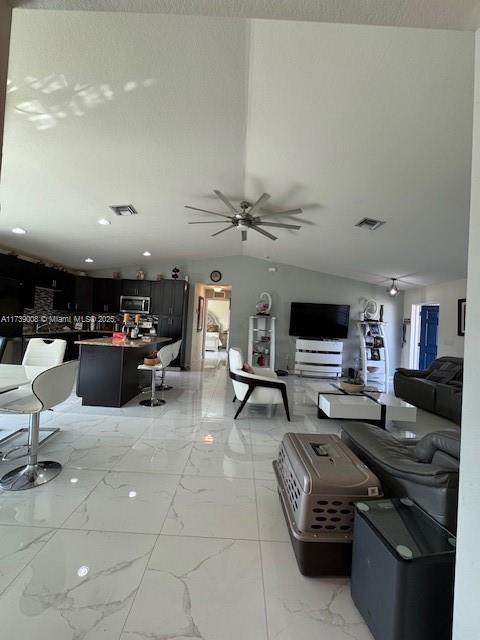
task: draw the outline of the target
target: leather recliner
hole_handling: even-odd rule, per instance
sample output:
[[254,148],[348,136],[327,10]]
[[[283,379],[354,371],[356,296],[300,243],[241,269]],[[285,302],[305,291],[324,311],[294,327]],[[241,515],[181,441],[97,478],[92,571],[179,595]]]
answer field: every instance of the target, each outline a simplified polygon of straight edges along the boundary
[[398,368],[394,376],[394,390],[396,396],[420,408],[446,418],[460,425],[461,419],[463,376],[463,358],[444,356],[433,361],[428,369],[421,370]]
[[436,520],[450,531],[456,532],[460,446],[460,431],[439,431],[428,434],[419,441],[409,444],[399,440],[389,433],[369,424],[360,422],[342,423],[342,439],[349,447],[377,476],[381,481],[384,494],[391,497],[409,497]]

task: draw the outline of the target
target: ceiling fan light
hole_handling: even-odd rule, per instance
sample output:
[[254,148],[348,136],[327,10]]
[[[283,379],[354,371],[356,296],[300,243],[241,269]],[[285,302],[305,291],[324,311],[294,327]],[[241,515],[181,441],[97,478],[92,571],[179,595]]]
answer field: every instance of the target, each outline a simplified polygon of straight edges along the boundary
[[393,297],[397,296],[400,292],[396,283],[396,279],[392,279],[392,282],[390,287],[388,290],[388,294],[392,297]]

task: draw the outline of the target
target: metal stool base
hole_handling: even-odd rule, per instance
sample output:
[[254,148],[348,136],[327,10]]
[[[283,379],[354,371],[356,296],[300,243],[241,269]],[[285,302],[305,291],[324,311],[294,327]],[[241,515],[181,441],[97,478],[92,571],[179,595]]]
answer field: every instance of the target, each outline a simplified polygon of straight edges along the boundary
[[48,482],[57,476],[62,471],[62,466],[59,462],[45,461],[32,465],[28,464],[17,468],[9,472],[0,479],[0,488],[6,491],[16,491],[29,489],[39,486]]
[[165,400],[163,400],[155,398],[156,399],[148,398],[150,399],[146,399],[139,402],[140,405],[145,406],[153,407],[160,406],[164,404],[165,404]]

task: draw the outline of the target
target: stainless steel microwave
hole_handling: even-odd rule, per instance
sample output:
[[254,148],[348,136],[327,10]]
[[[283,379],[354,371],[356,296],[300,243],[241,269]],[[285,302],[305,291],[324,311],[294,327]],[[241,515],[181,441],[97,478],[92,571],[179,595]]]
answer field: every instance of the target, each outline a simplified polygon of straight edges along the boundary
[[120,296],[120,311],[123,313],[135,313],[148,314],[150,311],[150,297],[138,296]]

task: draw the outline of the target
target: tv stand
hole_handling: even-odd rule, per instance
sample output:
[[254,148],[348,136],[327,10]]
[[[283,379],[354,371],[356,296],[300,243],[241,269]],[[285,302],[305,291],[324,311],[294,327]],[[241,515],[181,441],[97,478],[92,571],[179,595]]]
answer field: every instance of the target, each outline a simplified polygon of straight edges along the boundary
[[342,341],[315,339],[296,338],[295,366],[294,373],[303,376],[329,378],[339,378],[342,374],[342,365],[343,345]]

